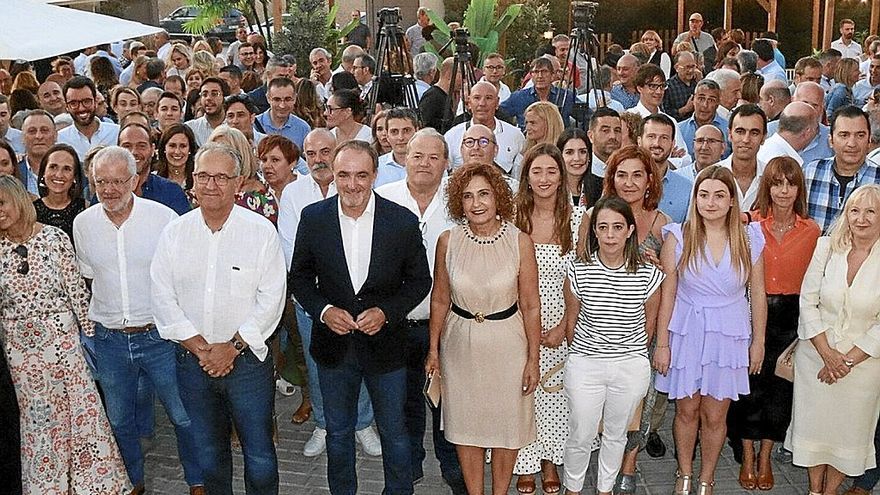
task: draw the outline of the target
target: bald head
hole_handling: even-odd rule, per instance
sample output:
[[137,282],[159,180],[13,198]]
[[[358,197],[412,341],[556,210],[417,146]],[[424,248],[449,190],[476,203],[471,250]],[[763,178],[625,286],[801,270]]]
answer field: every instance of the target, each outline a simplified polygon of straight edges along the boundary
[[465,163],[473,161],[488,164],[493,164],[497,154],[498,148],[494,134],[492,130],[485,126],[480,124],[474,124],[467,129],[463,136],[460,151]]
[[722,131],[714,125],[710,124],[706,124],[698,128],[694,136],[694,153],[695,165],[698,171],[710,165],[718,163],[722,157],[726,145]]
[[440,72],[440,78],[445,81],[451,81],[452,69],[454,65],[454,59],[451,57],[444,59],[441,65]]
[[57,82],[51,81],[46,81],[39,86],[37,95],[40,107],[53,115],[58,115],[65,112],[66,105],[61,86]]
[[813,107],[805,102],[795,101],[788,105],[781,113],[779,122],[778,133],[797,151],[801,151],[811,142],[818,132],[818,124],[815,111]]
[[817,122],[820,121],[825,112],[825,104],[824,100],[825,92],[823,88],[817,83],[809,81],[805,81],[797,85],[795,92],[792,97],[793,101],[806,103],[812,107],[817,113],[816,118]]
[[770,121],[777,118],[782,111],[791,101],[791,94],[786,84],[778,79],[774,79],[764,84],[759,93],[759,105]]

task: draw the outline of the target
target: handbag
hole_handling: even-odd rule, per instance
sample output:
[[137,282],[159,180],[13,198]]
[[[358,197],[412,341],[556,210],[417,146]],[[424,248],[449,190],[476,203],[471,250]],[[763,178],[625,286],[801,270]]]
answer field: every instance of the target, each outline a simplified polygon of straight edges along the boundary
[[790,382],[794,382],[794,364],[793,360],[795,351],[800,339],[796,338],[779,356],[776,361],[774,372],[775,376],[781,378]]
[[427,376],[423,390],[423,393],[429,405],[435,409],[439,407],[441,395],[441,375],[436,371]]

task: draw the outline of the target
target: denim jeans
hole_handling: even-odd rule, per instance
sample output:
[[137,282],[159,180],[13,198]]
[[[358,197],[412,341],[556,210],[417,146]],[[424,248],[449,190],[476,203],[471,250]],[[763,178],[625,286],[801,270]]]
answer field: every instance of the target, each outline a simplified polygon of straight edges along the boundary
[[95,324],[94,348],[96,356],[96,369],[105,394],[107,415],[131,481],[136,485],[144,482],[144,457],[141,449],[136,421],[139,406],[138,395],[138,378],[144,376],[154,383],[159,397],[174,427],[177,438],[179,455],[187,483],[191,486],[204,484],[196,458],[185,454],[193,450],[185,446],[192,443],[191,422],[182,402],[177,381],[174,344],[161,338],[155,327],[148,332],[132,334],[111,331],[99,323]]
[[880,420],[878,423],[874,437],[875,455],[877,463],[877,467],[868,470],[863,474],[854,480],[853,486],[862,488],[869,492],[872,491],[880,479]]
[[137,430],[140,438],[152,438],[155,434],[155,414],[154,410],[155,394],[151,380],[144,374],[140,374],[137,384],[137,409],[135,416]]
[[[429,349],[430,337],[426,319],[422,324],[411,326],[408,330],[407,365],[407,389],[405,407],[405,422],[410,443],[413,480],[423,477],[423,464],[426,454],[423,444],[426,427],[425,409],[427,404],[423,392],[426,379],[424,364]],[[439,462],[443,478],[449,482],[462,481],[462,474],[455,446],[446,440],[440,426],[441,410],[429,407],[432,418],[432,434],[435,456]]]
[[406,391],[406,369],[402,368],[383,374],[367,373],[361,366],[351,345],[342,362],[336,367],[331,368],[318,364],[318,370],[325,407],[325,417],[327,425],[327,468],[329,489],[333,495],[354,495],[357,491],[357,478],[355,466],[355,427],[357,420],[358,396],[362,382],[366,384],[373,407],[382,448],[384,478],[385,482],[384,495],[409,495],[413,493],[409,438],[404,423],[404,407]]
[[[297,302],[296,307],[296,315],[298,328],[301,338],[308,375],[308,384],[313,413],[316,424],[319,428],[326,429],[326,424],[321,390],[319,386],[318,370],[317,365],[310,352],[311,335],[313,320]],[[358,400],[358,413],[356,431],[365,430],[373,421],[373,410],[366,386],[362,383]]]
[[272,437],[274,394],[273,360],[270,352],[262,363],[250,350],[235,359],[233,370],[225,377],[211,378],[201,368],[196,357],[179,345],[177,352],[177,371],[183,403],[192,421],[192,432],[198,447],[198,460],[204,475],[206,492],[212,495],[232,495],[231,427],[234,422],[243,451],[245,488],[248,495],[278,495],[279,479],[276,451]]

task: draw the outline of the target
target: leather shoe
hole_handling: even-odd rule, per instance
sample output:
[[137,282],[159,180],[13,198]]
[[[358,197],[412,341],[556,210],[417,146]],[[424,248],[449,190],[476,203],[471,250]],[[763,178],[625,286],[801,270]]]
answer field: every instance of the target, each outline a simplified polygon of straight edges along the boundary
[[295,424],[301,424],[305,422],[310,418],[312,411],[312,407],[311,403],[309,399],[304,397],[302,402],[300,406],[294,413],[291,420]]
[[667,449],[661,438],[657,432],[650,432],[648,436],[645,449],[650,457],[655,458],[663,457],[666,453]]
[[190,487],[190,495],[205,495],[207,494],[206,490],[204,486],[198,485],[200,486],[194,486]]
[[871,491],[865,489],[860,487],[855,486],[851,486],[845,493],[844,491],[844,495],[870,495]]
[[145,484],[141,483],[134,487],[134,488],[130,493],[130,495],[143,495],[146,493],[145,488]]

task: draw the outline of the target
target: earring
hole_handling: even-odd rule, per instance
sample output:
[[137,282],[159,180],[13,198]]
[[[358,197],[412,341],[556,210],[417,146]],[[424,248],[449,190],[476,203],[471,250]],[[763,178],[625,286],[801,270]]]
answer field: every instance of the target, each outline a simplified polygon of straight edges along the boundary
[[501,219],[501,218],[500,214],[496,214],[495,217],[496,220],[500,221]]

